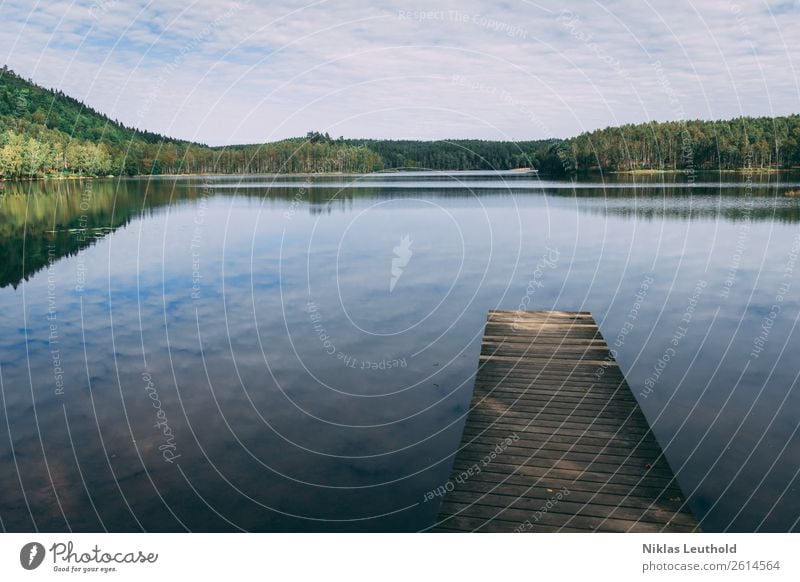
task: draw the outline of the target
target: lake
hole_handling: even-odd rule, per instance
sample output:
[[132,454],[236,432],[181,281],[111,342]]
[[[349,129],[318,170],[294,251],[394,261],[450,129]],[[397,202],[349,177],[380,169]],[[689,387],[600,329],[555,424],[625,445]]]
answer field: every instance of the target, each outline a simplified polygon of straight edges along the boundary
[[439,506],[425,495],[447,480],[468,407],[488,309],[591,310],[619,362],[705,531],[784,531],[800,529],[799,353],[800,349],[800,199],[783,195],[800,184],[792,175],[700,174],[693,185],[676,176],[609,176],[572,183],[512,172],[439,174],[411,172],[378,175],[198,177],[5,183],[0,191],[0,325],[0,385],[4,412],[0,420],[0,525],[6,531],[416,531],[432,526]]

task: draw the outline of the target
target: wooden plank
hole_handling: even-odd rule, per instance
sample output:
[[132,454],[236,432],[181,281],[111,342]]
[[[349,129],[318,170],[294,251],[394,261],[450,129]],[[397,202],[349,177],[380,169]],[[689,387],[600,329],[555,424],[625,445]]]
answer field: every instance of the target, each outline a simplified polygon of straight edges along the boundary
[[634,532],[699,531],[698,523],[689,509],[674,474],[590,312],[489,311],[471,403],[450,478],[440,489],[444,496],[437,520],[430,531],[528,531],[559,532],[630,531]]
[[656,500],[664,498],[673,500],[682,501],[683,497],[682,493],[674,488],[663,489],[663,487],[638,484],[632,487],[627,484],[605,482],[601,483],[579,480],[558,475],[549,474],[534,478],[527,475],[511,474],[498,481],[495,474],[481,474],[469,479],[469,483],[475,484],[484,483],[490,485],[497,490],[502,489],[522,486],[527,489],[541,487],[553,492],[548,495],[549,500],[559,489],[566,488],[571,492],[586,492],[592,495],[613,494],[618,495],[648,498],[652,504]]
[[[635,457],[640,456],[648,459],[661,453],[660,448],[655,444],[644,442],[629,446],[613,441],[601,440],[592,442],[588,439],[575,439],[571,437],[557,439],[548,435],[532,435],[526,432],[514,443],[515,447],[528,448],[535,450],[572,451],[579,453],[588,453],[597,454],[598,451],[612,455],[616,454],[628,457]],[[469,437],[470,442],[475,441],[495,445],[498,439],[506,436],[495,429],[485,429],[473,431],[464,431],[465,437]]]
[[[638,507],[632,507],[621,503],[605,504],[577,501],[566,495],[559,503],[557,513],[566,513],[578,516],[583,516],[597,518],[603,518],[609,515],[616,519],[660,523],[669,522],[678,525],[691,527],[696,524],[694,518],[689,515],[682,513],[674,507],[670,508],[658,507],[651,504]],[[484,511],[499,510],[510,516],[510,509],[527,512],[527,514],[534,513],[540,510],[547,500],[532,498],[525,496],[513,497],[489,494],[469,493],[460,491],[448,496],[448,502],[466,505],[478,504],[485,507]],[[527,519],[526,515],[523,520]]]
[[[572,489],[567,497],[572,503],[593,503],[597,505],[606,505],[636,508],[650,508],[653,504],[655,499],[656,507],[675,511],[680,510],[684,502],[681,497],[671,497],[655,493],[651,490],[635,490],[631,493],[600,492],[584,491]],[[470,479],[452,495],[466,494],[471,493],[477,495],[491,495],[497,497],[497,501],[502,505],[502,497],[509,497],[513,499],[524,499],[537,502],[536,509],[551,498],[557,489],[540,485],[529,486],[510,484],[499,487],[494,483]]]
[[[540,523],[556,527],[568,524],[574,527],[590,531],[623,532],[686,532],[695,530],[696,521],[689,514],[693,526],[671,519],[677,513],[668,512],[659,519],[654,517],[650,520],[634,519],[615,515],[613,508],[603,516],[592,516],[579,513],[557,511],[560,507],[546,512],[517,509],[513,507],[499,508],[475,504],[451,502],[445,499],[442,504],[444,510],[456,515],[468,512],[469,517],[490,520],[502,519],[508,521],[510,525],[525,526],[526,521],[531,522],[532,530]],[[536,524],[532,523],[530,519],[532,515],[536,515]],[[500,531],[514,531],[512,528]]]

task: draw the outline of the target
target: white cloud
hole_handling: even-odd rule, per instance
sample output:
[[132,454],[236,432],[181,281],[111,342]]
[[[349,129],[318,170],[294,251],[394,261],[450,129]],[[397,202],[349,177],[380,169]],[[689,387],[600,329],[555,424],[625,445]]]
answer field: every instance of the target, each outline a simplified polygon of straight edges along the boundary
[[[462,137],[527,139],[572,134],[602,126],[654,119],[784,114],[798,111],[798,82],[794,68],[798,55],[798,3],[737,0],[572,2],[569,17],[561,13],[562,3],[517,0],[492,4],[476,1],[377,3],[365,1],[277,2],[195,0],[188,3],[100,0],[52,2],[32,10],[21,0],[0,3],[0,47],[10,67],[46,86],[56,86],[127,124],[214,144],[254,142],[302,134],[313,129],[355,137]],[[680,100],[680,108],[670,101],[664,82]],[[663,77],[652,64],[659,60]]]

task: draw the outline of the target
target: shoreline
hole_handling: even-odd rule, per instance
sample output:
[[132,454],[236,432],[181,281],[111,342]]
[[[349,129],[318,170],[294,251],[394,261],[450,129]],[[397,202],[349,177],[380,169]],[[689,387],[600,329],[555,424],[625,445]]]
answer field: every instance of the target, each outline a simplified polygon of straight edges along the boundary
[[[0,184],[11,182],[25,182],[109,179],[175,178],[209,177],[222,176],[252,176],[293,177],[367,175],[396,174],[408,171],[416,172],[426,170],[395,170],[390,169],[366,173],[327,172],[267,173],[226,173],[220,172],[200,173],[164,174],[106,175],[99,176],[81,175],[54,175],[30,177],[18,177],[12,178],[0,177]],[[750,168],[728,169],[701,169],[690,172],[686,170],[666,169],[608,170],[604,172],[596,168],[579,174],[587,176],[607,174],[608,175],[653,175],[672,174],[676,175],[699,174],[776,174],[800,172],[800,168]],[[523,174],[530,173],[545,177],[549,176],[531,168],[514,168],[503,170],[495,170],[499,173],[516,173]],[[465,172],[477,172],[485,170],[428,170],[432,173]],[[569,179],[568,175],[552,177]]]
[[[683,169],[648,169],[626,170],[614,170],[605,172],[608,174],[637,174],[641,175],[660,174],[696,174],[723,173],[736,174],[759,173],[776,173],[795,172],[800,171],[800,168],[741,168],[737,169],[699,169],[690,171]],[[599,173],[599,170],[595,170],[589,173]]]

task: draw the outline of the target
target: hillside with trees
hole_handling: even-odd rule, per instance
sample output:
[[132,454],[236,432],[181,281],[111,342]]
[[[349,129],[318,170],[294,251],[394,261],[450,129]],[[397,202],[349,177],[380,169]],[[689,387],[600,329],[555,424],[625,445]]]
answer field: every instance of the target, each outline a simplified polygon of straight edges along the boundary
[[800,165],[800,114],[781,117],[741,118],[719,121],[696,120],[631,124],[588,132],[566,140],[552,142],[537,152],[537,167],[548,173],[560,174],[572,172],[581,173],[593,171],[682,171],[688,173],[711,170],[772,169],[787,169]]
[[0,178],[35,178],[58,175],[95,176],[116,175],[368,172],[413,168],[439,170],[503,170],[531,166],[545,174],[559,176],[596,171],[680,171],[690,174],[705,170],[737,170],[748,167],[764,169],[784,169],[800,166],[800,115],[772,118],[741,118],[725,121],[679,121],[628,125],[592,131],[573,138],[521,142],[470,140],[436,141],[332,139],[327,133],[310,132],[304,137],[263,144],[211,147],[127,127],[60,91],[43,88],[5,68],[0,69]]

